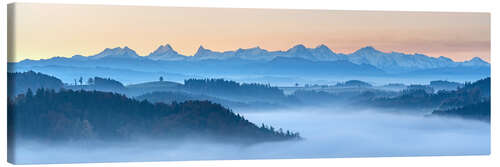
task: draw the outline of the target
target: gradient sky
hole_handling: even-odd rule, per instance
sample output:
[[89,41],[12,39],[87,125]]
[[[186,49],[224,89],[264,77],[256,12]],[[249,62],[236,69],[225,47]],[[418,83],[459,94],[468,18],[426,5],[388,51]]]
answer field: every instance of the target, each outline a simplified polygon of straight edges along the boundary
[[317,10],[249,9],[195,8],[84,5],[66,5],[17,3],[14,8],[14,37],[12,54],[7,61],[13,62],[28,59],[42,59],[56,56],[70,57],[76,54],[87,56],[96,54],[106,48],[110,48],[127,46],[136,51],[139,55],[144,56],[155,50],[160,45],[169,44],[181,54],[193,55],[200,45],[215,51],[234,50],[238,48],[249,48],[257,46],[269,50],[285,50],[297,44],[303,44],[307,47],[314,47],[320,44],[325,44],[335,52],[349,53],[368,45],[385,52],[422,53],[434,57],[445,56],[461,62],[477,56],[490,62],[490,15],[486,13],[445,13],[409,12],[340,11]]

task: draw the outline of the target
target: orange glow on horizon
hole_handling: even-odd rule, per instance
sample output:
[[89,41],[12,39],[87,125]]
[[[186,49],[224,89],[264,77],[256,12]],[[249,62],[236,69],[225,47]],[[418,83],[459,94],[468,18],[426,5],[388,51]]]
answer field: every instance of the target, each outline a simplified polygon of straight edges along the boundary
[[486,61],[490,62],[490,15],[486,13],[441,13],[419,12],[391,12],[310,10],[256,9],[198,8],[123,6],[50,4],[18,3],[14,5],[15,29],[14,56],[9,57],[8,62],[15,62],[27,59],[44,59],[57,56],[68,57],[78,54],[88,56],[96,54],[107,48],[122,47],[127,46],[136,51],[139,55],[144,56],[155,50],[160,45],[169,44],[178,52],[185,55],[193,55],[200,45],[215,51],[225,51],[258,46],[268,50],[286,50],[297,44],[303,44],[307,47],[315,47],[323,43],[336,53],[349,53],[366,46],[372,46],[381,51],[388,52],[420,53],[435,57],[443,56],[451,58],[456,61],[468,60],[474,57],[479,57]]

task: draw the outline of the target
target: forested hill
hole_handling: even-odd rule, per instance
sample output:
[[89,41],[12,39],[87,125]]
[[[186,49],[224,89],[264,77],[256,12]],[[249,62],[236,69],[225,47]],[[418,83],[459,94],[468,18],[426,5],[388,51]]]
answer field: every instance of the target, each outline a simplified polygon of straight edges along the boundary
[[175,102],[192,101],[196,100],[203,101],[210,101],[214,103],[220,104],[226,107],[234,109],[234,108],[243,107],[248,107],[249,104],[241,102],[234,101],[222,99],[205,95],[200,95],[192,94],[181,92],[173,92],[167,91],[169,92],[157,92],[147,93],[140,96],[134,97],[135,99],[142,100],[147,100],[154,103],[159,102],[165,103],[168,104]]
[[189,79],[184,81],[184,87],[189,90],[205,93],[212,94],[220,94],[238,96],[250,96],[257,97],[276,98],[280,98],[284,97],[284,92],[277,87],[273,87],[269,85],[252,83],[248,84],[249,83],[243,83],[241,84],[237,82],[221,79]]
[[491,104],[490,100],[485,100],[485,101],[473,104],[467,105],[457,108],[445,110],[436,110],[432,112],[432,115],[445,116],[454,117],[458,117],[470,119],[474,119],[483,121],[490,122],[491,110]]
[[86,80],[87,84],[83,84],[83,78],[80,79],[80,84],[75,83],[74,85],[66,85],[65,87],[66,89],[81,90],[93,90],[110,92],[125,93],[126,93],[126,87],[120,82],[110,78],[93,77]]
[[491,92],[491,78],[489,77],[482,79],[472,83],[465,83],[465,86],[457,91],[466,91],[470,90],[475,91],[479,91],[482,97],[489,97]]
[[9,97],[14,96],[21,93],[25,93],[28,89],[29,88],[33,90],[41,88],[51,89],[55,89],[58,90],[64,86],[64,85],[61,80],[55,77],[40,73],[38,73],[33,71],[29,71],[27,72],[18,72],[12,73],[8,72],[7,74],[8,80],[8,95]]
[[8,101],[8,109],[9,137],[17,137],[36,138],[49,141],[89,139],[110,140],[128,140],[137,137],[147,137],[164,139],[177,139],[193,137],[198,139],[203,135],[202,139],[212,137],[217,141],[224,142],[231,141],[248,143],[294,139],[300,138],[298,133],[283,132],[280,128],[279,132],[272,127],[263,125],[259,127],[237,114],[217,104],[206,101],[190,101],[168,104],[134,100],[122,95],[107,92],[62,90],[58,91],[42,89],[38,89],[36,93],[28,92]]
[[222,79],[189,79],[184,81],[183,89],[191,93],[209,95],[215,97],[237,101],[246,102],[276,103],[285,104],[294,104],[299,103],[297,99],[293,97],[285,95],[283,91],[277,87],[268,84],[248,83],[239,83],[234,81]]
[[438,108],[444,110],[478,103],[487,100],[489,101],[490,99],[491,84],[490,77],[483,79],[479,80],[472,83],[467,83],[462,87],[452,91],[445,91],[443,90],[436,93],[429,93],[422,89],[417,89],[405,90],[402,95],[396,97],[384,98],[374,98],[362,103],[372,106],[380,107],[403,108],[425,108],[434,109]]

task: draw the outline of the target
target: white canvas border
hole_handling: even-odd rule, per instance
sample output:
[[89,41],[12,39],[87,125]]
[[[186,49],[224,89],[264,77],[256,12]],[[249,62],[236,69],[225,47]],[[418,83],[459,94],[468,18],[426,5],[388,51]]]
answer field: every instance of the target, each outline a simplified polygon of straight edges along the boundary
[[308,9],[350,10],[405,11],[430,11],[434,12],[438,11],[461,12],[491,12],[491,31],[492,95],[493,104],[492,102],[491,147],[491,156],[464,156],[442,157],[409,157],[387,158],[351,158],[317,159],[271,160],[241,160],[219,161],[199,161],[165,162],[123,163],[64,164],[56,165],[24,165],[27,166],[73,166],[77,167],[90,166],[107,166],[111,167],[134,166],[190,166],[194,167],[213,166],[226,166],[230,167],[239,166],[245,167],[256,166],[336,166],[434,166],[496,166],[500,155],[498,152],[500,150],[499,146],[495,140],[498,139],[498,114],[496,114],[500,105],[496,105],[498,100],[497,96],[500,90],[497,86],[500,81],[496,79],[499,67],[496,66],[497,58],[495,55],[500,53],[497,45],[499,37],[496,31],[500,29],[500,3],[493,0],[421,0],[417,1],[407,0],[334,0],[330,1],[312,0],[289,0],[285,1],[275,0],[213,0],[209,1],[199,0],[173,0],[165,1],[143,0],[123,0],[119,1],[109,0],[41,0],[37,1],[31,0],[21,0],[15,1],[10,0],[6,1],[2,1],[1,12],[1,36],[0,81],[1,85],[0,90],[0,103],[1,107],[0,122],[0,166],[13,166],[6,161],[6,92],[7,36],[7,21],[6,13],[7,3],[16,2],[33,2],[52,3],[85,4],[128,5],[153,6],[211,7],[252,8]]

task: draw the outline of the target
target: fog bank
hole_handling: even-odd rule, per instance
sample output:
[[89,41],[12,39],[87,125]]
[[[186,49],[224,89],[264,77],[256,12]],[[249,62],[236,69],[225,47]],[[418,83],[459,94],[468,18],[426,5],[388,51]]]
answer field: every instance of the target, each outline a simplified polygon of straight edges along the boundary
[[42,163],[110,162],[131,161],[156,161],[189,160],[240,159],[295,158],[313,158],[401,156],[461,155],[482,155],[490,153],[490,125],[484,122],[442,117],[426,117],[417,114],[407,115],[367,110],[355,112],[341,111],[337,109],[323,109],[303,108],[292,110],[288,109],[279,111],[240,112],[245,118],[258,125],[262,123],[287,130],[292,130],[300,133],[304,140],[295,141],[264,143],[248,146],[219,143],[209,143],[198,140],[188,141],[172,141],[148,140],[126,143],[110,143],[86,145],[72,144],[44,145],[34,141],[25,141],[16,147],[14,161],[19,164]]

